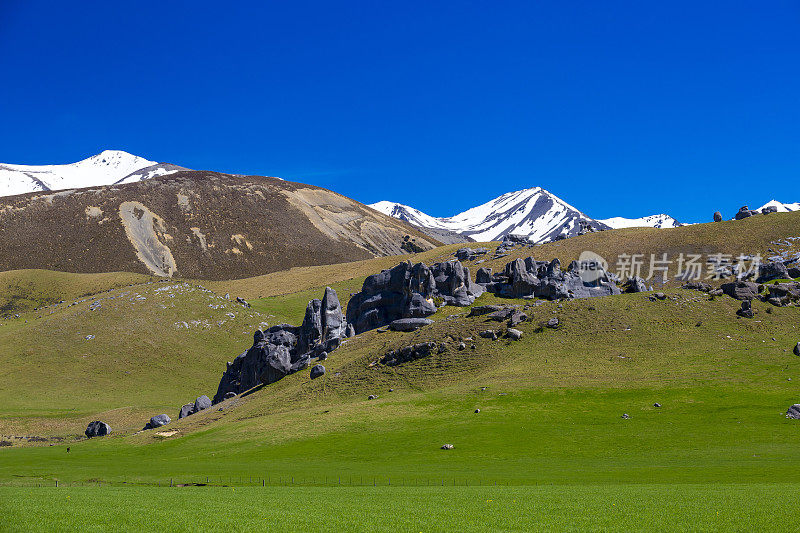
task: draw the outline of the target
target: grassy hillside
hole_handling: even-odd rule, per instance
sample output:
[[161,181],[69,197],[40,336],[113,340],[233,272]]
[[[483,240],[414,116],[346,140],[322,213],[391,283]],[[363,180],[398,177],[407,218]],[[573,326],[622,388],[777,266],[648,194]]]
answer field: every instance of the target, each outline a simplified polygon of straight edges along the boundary
[[[524,305],[531,320],[520,325],[522,341],[480,339],[478,332],[505,327],[468,314],[469,309],[445,307],[432,317],[436,323],[415,333],[368,332],[348,341],[325,361],[326,375],[312,382],[306,370],[155,431],[138,432],[148,417],[166,411],[174,420],[181,405],[200,394],[213,394],[226,362],[251,345],[252,331],[262,323],[299,322],[309,298],[319,297],[324,284],[336,288],[344,304],[367,275],[398,262],[394,257],[340,265],[299,269],[231,282],[154,282],[116,288],[70,307],[71,300],[42,312],[22,312],[19,319],[4,319],[0,328],[0,365],[5,369],[0,394],[0,439],[12,444],[0,448],[0,484],[26,488],[39,483],[126,485],[205,483],[238,487],[212,490],[213,497],[236,506],[242,486],[266,484],[282,488],[252,488],[262,501],[299,494],[340,510],[350,496],[400,529],[441,529],[450,502],[499,501],[505,508],[461,515],[458,529],[476,529],[476,517],[505,528],[507,511],[526,516],[519,529],[607,525],[652,528],[664,522],[676,529],[752,524],[749,529],[789,525],[769,501],[800,486],[800,424],[783,416],[789,405],[800,402],[800,360],[791,350],[800,339],[800,308],[754,303],[755,319],[737,318],[738,301],[670,287],[665,300],[651,301],[645,293],[559,303],[503,300],[487,294],[475,302]],[[799,217],[793,214],[667,230],[626,230],[596,234],[515,252],[510,256],[560,257],[564,262],[590,244],[602,254],[639,247],[691,247],[707,238],[716,252],[766,252],[772,241],[800,234]],[[48,493],[8,487],[2,500],[16,524],[27,523],[32,509],[50,517],[69,515],[77,526],[89,519],[79,509],[88,502],[116,501],[114,489],[68,489],[78,503],[47,507]],[[377,363],[386,351],[425,340],[445,344],[444,352],[392,368]],[[122,524],[162,497],[156,488],[131,491],[118,512]],[[427,495],[434,501],[416,517],[393,509],[390,501]],[[112,436],[88,441],[79,438],[89,420],[109,421]],[[429,263],[449,257],[456,245],[411,257]],[[225,292],[253,299],[251,310],[221,296]],[[375,529],[371,518],[343,523],[358,529]],[[574,502],[580,502],[588,521],[574,519]],[[540,327],[552,316],[560,318],[559,330]],[[332,510],[332,525],[352,515]],[[282,516],[298,525],[303,519],[293,511]],[[282,519],[265,513],[272,526],[279,529]],[[94,288],[110,283],[89,277]],[[422,487],[406,493],[402,485]],[[339,484],[364,486],[345,490]]]

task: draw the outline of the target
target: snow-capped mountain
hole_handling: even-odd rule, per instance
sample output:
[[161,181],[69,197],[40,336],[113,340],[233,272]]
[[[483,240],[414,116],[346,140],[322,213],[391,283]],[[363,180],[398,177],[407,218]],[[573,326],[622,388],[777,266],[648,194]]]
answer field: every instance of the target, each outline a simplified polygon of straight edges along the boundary
[[759,208],[758,209],[759,212],[768,207],[776,207],[779,212],[785,212],[796,211],[800,210],[800,202],[794,203],[782,203],[775,200],[772,200]]
[[562,235],[566,237],[579,234],[588,226],[597,230],[637,227],[671,228],[681,226],[677,220],[666,214],[653,215],[635,219],[616,217],[603,220],[593,219],[542,188],[537,187],[505,194],[491,201],[451,217],[441,218],[433,217],[406,205],[385,201],[369,204],[372,208],[420,227],[446,230],[467,236],[479,242],[498,240],[505,235],[527,236],[533,243],[549,242]]
[[559,235],[570,236],[578,234],[581,230],[580,222],[587,223],[597,229],[610,229],[607,225],[592,219],[577,209],[542,188],[536,187],[505,194],[493,200],[452,217],[442,218],[432,217],[416,209],[404,205],[386,201],[370,204],[373,208],[391,216],[405,220],[415,225],[453,231],[469,237],[479,242],[496,240],[507,234],[526,236],[533,242],[547,242],[556,239]]
[[598,221],[614,229],[637,227],[670,228],[680,227],[682,224],[672,217],[665,214],[658,214],[634,219],[619,217],[614,217],[606,219],[599,219]]
[[72,164],[32,166],[28,165],[0,164],[0,197],[38,191],[46,191],[89,187],[138,181],[175,172],[184,168],[173,165],[157,163],[119,150],[106,150],[97,155]]

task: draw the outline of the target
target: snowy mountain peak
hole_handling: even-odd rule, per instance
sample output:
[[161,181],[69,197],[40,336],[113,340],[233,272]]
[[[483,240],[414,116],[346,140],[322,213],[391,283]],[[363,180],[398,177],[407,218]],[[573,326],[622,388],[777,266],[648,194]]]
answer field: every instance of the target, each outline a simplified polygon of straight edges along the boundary
[[800,202],[794,203],[781,203],[776,200],[772,200],[759,208],[758,209],[759,212],[768,207],[775,207],[778,212],[785,212],[796,211],[800,210]]
[[[16,195],[31,192],[100,186],[139,180],[168,174],[182,169],[182,167],[157,163],[121,150],[106,150],[98,154],[75,163],[51,165],[32,165],[0,164],[0,196]],[[139,172],[146,168],[148,172]]]

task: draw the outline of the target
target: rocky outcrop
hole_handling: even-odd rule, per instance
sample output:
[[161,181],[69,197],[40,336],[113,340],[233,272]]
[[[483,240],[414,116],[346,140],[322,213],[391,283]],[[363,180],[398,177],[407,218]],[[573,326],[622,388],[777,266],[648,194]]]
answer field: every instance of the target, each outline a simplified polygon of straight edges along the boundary
[[266,331],[256,330],[252,347],[238,356],[233,362],[229,362],[219,384],[213,403],[221,402],[228,393],[241,393],[258,385],[274,383],[287,375],[307,368],[312,358],[317,358],[334,350],[339,346],[346,333],[345,321],[336,292],[327,286],[322,300],[314,299],[309,302],[303,322],[299,327],[286,324],[272,326]]
[[785,306],[791,303],[800,301],[800,283],[794,282],[790,283],[778,283],[767,286],[768,292],[766,299],[767,302],[773,305],[780,307]]
[[86,438],[98,437],[107,435],[111,433],[111,429],[109,425],[101,421],[91,421],[85,431]]
[[726,283],[721,285],[722,292],[738,300],[751,300],[759,295],[759,287],[756,283],[744,281],[735,281],[737,282]]
[[598,278],[593,281],[584,281],[580,276],[577,262],[571,263],[566,271],[562,271],[560,261],[556,259],[549,262],[537,261],[532,257],[524,259],[517,259],[505,265],[504,273],[497,273],[493,275],[491,283],[485,285],[486,289],[502,297],[518,298],[527,297],[534,297],[552,300],[594,297],[616,294],[621,294],[620,290],[605,272],[601,272]]
[[778,279],[789,279],[790,275],[785,264],[781,262],[777,261],[759,265],[759,276],[756,281],[759,283],[763,283]]
[[741,220],[759,214],[759,212],[755,210],[750,210],[747,205],[741,207],[734,217],[736,221],[737,220]]
[[356,334],[389,324],[396,320],[408,318],[424,318],[437,312],[433,299],[441,299],[443,304],[465,306],[472,304],[477,296],[484,292],[483,286],[471,282],[469,270],[456,260],[434,264],[430,268],[423,263],[412,264],[408,262],[401,263],[395,267],[367,277],[362,287],[362,291],[352,296],[347,307],[347,321]]
[[456,251],[453,255],[460,261],[473,261],[484,255],[488,254],[488,249],[482,247],[475,249],[470,248],[462,248]]

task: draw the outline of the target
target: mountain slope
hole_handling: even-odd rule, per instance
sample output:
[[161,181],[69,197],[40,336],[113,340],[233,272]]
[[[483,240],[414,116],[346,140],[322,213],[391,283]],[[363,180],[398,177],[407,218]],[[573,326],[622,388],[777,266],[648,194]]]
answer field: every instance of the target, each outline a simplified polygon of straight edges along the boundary
[[0,164],[0,196],[7,196],[39,191],[48,191],[125,183],[154,177],[185,169],[174,165],[160,164],[122,151],[106,150],[97,155],[72,164],[35,166],[31,165]]
[[240,278],[294,267],[355,261],[385,255],[397,255],[413,249],[430,249],[440,243],[404,222],[378,213],[353,200],[321,188],[266,177],[229,175],[203,171],[183,171],[132,183],[49,193],[43,192],[0,198],[0,270],[42,268],[70,272],[99,272],[120,271],[210,279]]
[[672,217],[665,214],[659,214],[633,219],[621,217],[614,217],[606,219],[597,220],[614,229],[637,227],[670,228],[680,227],[682,224]]

